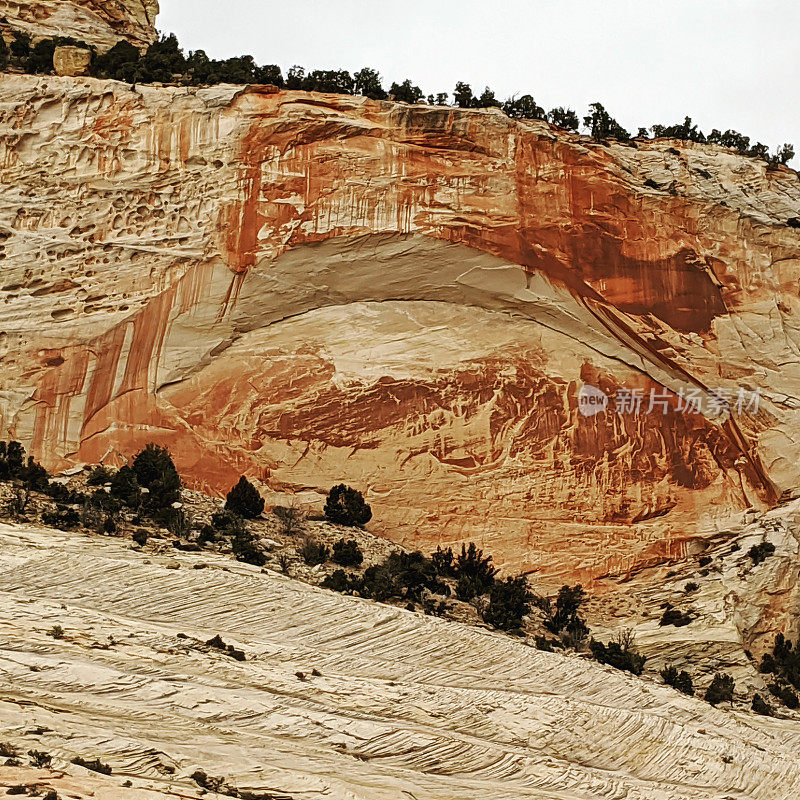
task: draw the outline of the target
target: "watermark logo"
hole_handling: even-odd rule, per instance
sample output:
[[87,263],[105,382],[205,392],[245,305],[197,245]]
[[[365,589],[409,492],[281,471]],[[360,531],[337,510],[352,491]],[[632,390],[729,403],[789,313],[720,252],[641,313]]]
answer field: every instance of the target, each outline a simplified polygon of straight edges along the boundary
[[698,388],[688,389],[680,388],[676,394],[666,389],[651,388],[648,395],[642,388],[619,387],[612,397],[593,385],[584,384],[578,392],[578,410],[583,416],[591,417],[605,410],[613,403],[613,410],[622,415],[635,415],[657,413],[664,415],[670,412],[686,414],[701,414],[713,418],[726,416],[732,412],[740,415],[745,413],[757,414],[760,402],[760,390],[755,390],[720,388],[704,391]]
[[603,411],[607,408],[609,401],[608,396],[601,390],[591,385],[586,384],[581,387],[578,393],[578,410],[584,416],[588,417],[593,416]]

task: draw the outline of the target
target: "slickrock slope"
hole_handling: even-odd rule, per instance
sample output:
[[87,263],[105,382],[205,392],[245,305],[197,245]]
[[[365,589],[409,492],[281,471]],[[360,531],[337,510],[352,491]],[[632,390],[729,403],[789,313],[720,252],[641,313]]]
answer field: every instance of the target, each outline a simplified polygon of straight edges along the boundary
[[[134,799],[197,796],[198,788],[188,777],[198,768],[244,789],[308,800],[515,798],[578,800],[625,797],[646,800],[787,800],[800,782],[798,725],[715,708],[663,686],[571,657],[536,651],[512,638],[320,590],[213,555],[184,553],[146,558],[120,542],[0,524],[0,668],[4,677],[0,709],[0,741],[53,755],[51,771],[0,767],[0,786],[35,781],[58,788],[63,796]],[[245,651],[247,660],[241,663],[199,644],[216,634]],[[76,755],[109,763],[114,773],[105,778],[68,763]],[[65,630],[60,640],[46,634],[56,624]]]
[[[0,292],[0,433],[21,438],[50,468],[103,459],[118,463],[151,438],[170,445],[187,480],[208,492],[226,491],[242,471],[276,489],[325,489],[342,480],[364,489],[376,513],[375,532],[420,546],[475,538],[505,562],[553,578],[588,579],[687,554],[692,538],[736,521],[746,507],[767,507],[800,484],[796,446],[800,376],[798,313],[800,182],[796,173],[717,148],[666,141],[606,146],[489,111],[464,111],[259,88],[132,88],[109,81],[0,77],[0,231],[4,276]],[[586,418],[577,411],[577,392],[587,382],[613,395],[621,387],[668,393],[667,413],[605,413]],[[740,386],[763,392],[759,413],[683,414],[675,393],[695,390],[708,407],[717,388],[734,393]]]
[[155,21],[159,10],[158,0],[32,0],[0,0],[0,17],[4,17],[11,31],[22,30],[36,39],[44,37],[68,36],[95,46],[101,51],[108,50],[121,39],[126,39],[139,48],[143,48],[156,39]]

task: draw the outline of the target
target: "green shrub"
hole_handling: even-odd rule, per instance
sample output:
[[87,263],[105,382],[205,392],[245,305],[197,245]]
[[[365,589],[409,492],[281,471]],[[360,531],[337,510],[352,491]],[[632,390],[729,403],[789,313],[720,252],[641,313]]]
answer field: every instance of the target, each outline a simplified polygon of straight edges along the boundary
[[491,589],[489,603],[483,614],[484,621],[496,628],[506,631],[522,627],[523,617],[530,612],[532,596],[524,576],[514,578],[508,577],[505,582],[496,581]]
[[364,526],[372,517],[371,507],[364,501],[363,495],[358,491],[342,483],[333,487],[328,494],[324,509],[325,516],[329,521],[346,526]]
[[800,646],[791,642],[782,634],[778,634],[773,647],[773,652],[764,654],[759,670],[764,674],[771,673],[775,675],[781,680],[800,691]]
[[585,598],[585,593],[580,584],[572,587],[564,585],[560,589],[555,601],[551,602],[549,598],[533,597],[533,603],[543,611],[545,617],[544,625],[547,630],[561,637],[567,645],[574,647],[581,647],[589,633],[589,629],[580,613],[580,608]]
[[245,529],[237,531],[232,541],[232,548],[234,555],[238,561],[261,567],[266,564],[266,557],[261,549],[256,545],[256,541],[251,533]]
[[74,529],[80,525],[80,515],[76,509],[59,506],[56,510],[46,511],[42,513],[42,521],[44,525],[66,531]]
[[717,673],[705,693],[704,698],[706,701],[715,706],[722,702],[732,702],[735,686],[733,678],[724,673]]
[[133,532],[132,538],[135,543],[142,547],[144,547],[149,537],[149,534],[147,530],[142,528],[140,528]]
[[692,622],[693,618],[691,614],[687,612],[683,612],[678,609],[671,608],[666,608],[658,625],[662,626],[671,625],[676,627],[680,627],[688,625]]
[[6,69],[8,65],[9,59],[9,48],[4,38],[0,33],[0,72]]
[[114,474],[103,465],[97,465],[91,471],[86,482],[87,486],[97,487],[98,486],[103,486],[111,483],[114,476]]
[[433,563],[418,551],[408,553],[401,551],[393,551],[381,562],[368,568],[363,575],[358,590],[362,595],[380,601],[396,598],[420,602],[424,590],[436,594],[447,594],[450,590],[439,581]]
[[264,510],[265,502],[254,485],[249,482],[245,476],[241,476],[237,484],[227,493],[224,509],[244,518],[254,519],[260,516]]
[[359,587],[360,582],[357,578],[354,582],[343,569],[337,569],[332,574],[325,577],[321,584],[323,588],[325,588],[342,593],[351,591]]
[[356,567],[361,565],[364,559],[363,553],[355,540],[346,540],[343,538],[334,543],[331,558],[332,562],[345,567]]
[[103,489],[96,489],[89,499],[89,505],[110,514],[118,513],[122,507],[122,501],[118,498],[107,492]]
[[52,761],[52,756],[44,751],[35,750],[27,751],[32,765],[38,768],[49,768]]
[[[483,551],[477,548],[474,543],[470,542],[468,547],[462,544],[461,551],[456,560],[455,571],[461,591],[464,596],[481,596],[490,591],[494,584],[497,570],[492,564],[492,555],[483,556]],[[459,591],[457,587],[457,596]]]
[[797,695],[790,687],[783,683],[777,681],[768,685],[770,692],[776,697],[787,707],[791,709],[796,709],[800,706],[800,702]]
[[112,770],[110,766],[102,762],[98,759],[91,760],[87,760],[79,756],[71,759],[71,763],[101,774],[108,775],[112,774]]
[[687,593],[697,591],[699,587],[697,583],[693,582],[689,581],[691,582],[687,582],[685,586],[685,590]]
[[301,556],[307,565],[313,566],[325,563],[329,557],[329,552],[327,547],[323,544],[317,542],[308,537],[304,542],[299,552]]
[[450,546],[445,550],[437,546],[437,551],[431,554],[431,560],[438,576],[453,578],[457,576],[457,570],[453,551]]
[[590,129],[590,135],[597,141],[602,141],[606,139],[616,139],[622,141],[626,141],[631,138],[629,132],[622,127],[615,119],[611,117],[601,103],[597,102],[590,105],[589,110],[589,114],[583,120],[585,126]]
[[0,480],[9,480],[15,478],[21,478],[25,465],[25,450],[22,444],[17,441],[9,441],[11,442],[0,441]]
[[592,639],[590,643],[590,650],[597,661],[636,675],[641,675],[647,658],[639,654],[632,631],[626,631],[619,634],[617,638],[606,645],[599,641]]
[[760,694],[756,693],[753,697],[752,702],[752,710],[760,715],[769,716],[773,716],[773,711],[771,707]]
[[695,693],[691,676],[685,671],[678,671],[673,665],[668,665],[661,670],[660,674],[665,683],[682,693],[691,696]]
[[168,449],[149,442],[146,447],[135,456],[132,464],[132,468],[140,487],[148,488],[148,494],[145,500],[145,505],[152,510],[157,510],[167,508],[180,500],[181,480]]
[[32,48],[26,62],[26,71],[35,74],[51,74],[54,68],[54,56],[56,45],[55,39],[40,39]]
[[752,559],[754,566],[759,564],[775,553],[775,545],[769,542],[763,542],[757,545],[753,545],[748,551],[746,555]]

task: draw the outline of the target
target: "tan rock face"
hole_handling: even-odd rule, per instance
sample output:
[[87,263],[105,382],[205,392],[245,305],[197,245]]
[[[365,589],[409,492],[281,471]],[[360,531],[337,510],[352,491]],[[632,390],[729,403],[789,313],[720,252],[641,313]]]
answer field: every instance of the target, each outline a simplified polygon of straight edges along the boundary
[[156,39],[155,19],[159,11],[158,0],[32,0],[3,0],[0,4],[0,16],[5,17],[10,29],[25,31],[35,38],[58,36],[69,36],[95,46],[102,51],[108,50],[121,39],[126,39],[139,48],[144,48]]
[[[235,88],[130,90],[118,83],[6,77],[0,81],[3,129],[0,218],[2,240],[0,434],[18,436],[52,468],[104,458],[118,463],[149,439],[168,443],[191,484],[214,492],[226,491],[242,471],[276,488],[324,490],[341,480],[363,488],[375,509],[375,531],[420,547],[474,538],[507,562],[558,580],[613,574],[684,553],[691,539],[800,485],[794,443],[800,387],[799,264],[800,184],[797,174],[711,147],[662,142],[604,146],[495,113],[397,105],[355,98]],[[743,387],[762,392],[760,406],[711,416],[715,398]],[[579,413],[579,390],[588,383],[612,396],[608,409],[592,417]],[[645,399],[639,415],[614,406],[624,390],[640,390]],[[683,413],[680,403],[694,391],[708,413]]]
[[57,74],[61,76],[72,77],[84,76],[88,74],[92,59],[92,55],[91,51],[84,48],[69,46],[60,46],[55,49],[54,56],[54,67]]

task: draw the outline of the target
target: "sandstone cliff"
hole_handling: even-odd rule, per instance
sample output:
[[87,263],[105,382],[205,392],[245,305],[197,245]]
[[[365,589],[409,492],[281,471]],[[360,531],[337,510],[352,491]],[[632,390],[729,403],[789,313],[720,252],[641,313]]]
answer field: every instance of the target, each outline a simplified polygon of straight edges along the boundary
[[[144,442],[155,438],[171,446],[189,483],[215,493],[229,488],[241,471],[279,490],[325,489],[341,479],[365,489],[376,513],[375,531],[423,546],[469,538],[479,541],[508,563],[540,572],[540,577],[587,579],[686,554],[693,538],[737,520],[747,507],[767,507],[800,484],[795,445],[800,393],[800,182],[796,173],[714,147],[664,141],[604,145],[490,111],[467,111],[254,88],[137,88],[101,81],[3,76],[0,80],[0,235],[1,239],[0,434],[20,437],[50,468],[103,459],[118,463]],[[628,387],[668,398],[651,413],[605,412],[588,418],[577,411],[577,393],[585,382],[612,394]],[[707,404],[741,387],[762,392],[760,407],[692,415],[679,410],[681,394],[697,393]]]
[[34,38],[61,36],[70,37],[92,44],[101,51],[108,50],[121,39],[125,39],[141,49],[156,39],[155,21],[159,10],[158,0],[33,0],[0,0],[0,18],[5,18],[8,31],[18,30],[26,32]]

